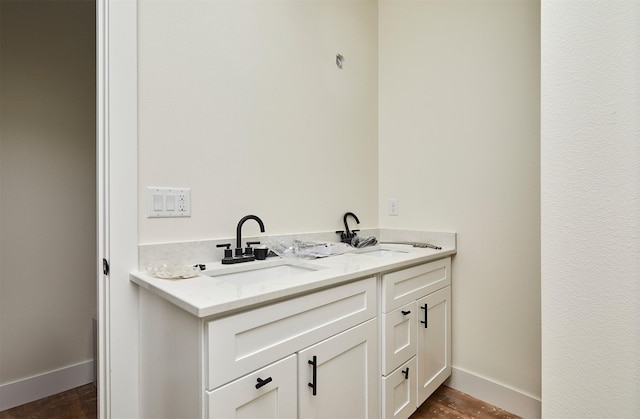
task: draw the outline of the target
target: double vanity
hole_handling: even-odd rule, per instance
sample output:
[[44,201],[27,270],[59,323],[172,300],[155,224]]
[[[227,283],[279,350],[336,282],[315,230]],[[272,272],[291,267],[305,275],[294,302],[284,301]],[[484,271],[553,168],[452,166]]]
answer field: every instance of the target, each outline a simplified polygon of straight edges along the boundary
[[191,278],[173,280],[154,278],[142,272],[133,272],[130,279],[140,287],[140,414],[148,418],[408,418],[433,391],[449,377],[451,369],[451,255],[455,254],[455,233],[438,249],[420,248],[399,244],[384,244],[324,258],[308,260],[274,258],[231,265],[208,263],[200,274]]

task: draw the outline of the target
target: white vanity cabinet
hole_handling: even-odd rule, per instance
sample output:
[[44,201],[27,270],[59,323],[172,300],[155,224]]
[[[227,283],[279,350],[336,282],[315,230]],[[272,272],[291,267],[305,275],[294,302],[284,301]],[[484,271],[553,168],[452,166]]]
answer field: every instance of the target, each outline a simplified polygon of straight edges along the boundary
[[423,403],[430,394],[451,375],[451,346],[450,342],[451,328],[451,262],[450,257],[381,275],[381,335],[382,411],[385,418],[407,418]]
[[[377,284],[374,276],[218,318],[198,319],[149,292],[141,291],[141,415],[150,418],[230,418],[275,417],[280,418],[303,417],[378,417],[378,368]],[[317,385],[315,396],[308,383]],[[315,359],[315,367],[307,362]]]
[[[206,278],[196,278],[176,292],[177,284],[154,279],[138,278],[139,288],[140,418],[318,418],[408,418],[451,373],[451,259],[447,257],[375,264],[371,256],[348,256],[335,262],[355,262],[347,268],[362,265],[361,274],[345,277],[343,282],[327,282],[303,294],[294,295],[276,292],[249,305],[235,301],[226,309],[211,304],[201,316],[190,302],[196,290],[205,290]],[[218,288],[212,286],[210,292],[227,289],[218,283]]]

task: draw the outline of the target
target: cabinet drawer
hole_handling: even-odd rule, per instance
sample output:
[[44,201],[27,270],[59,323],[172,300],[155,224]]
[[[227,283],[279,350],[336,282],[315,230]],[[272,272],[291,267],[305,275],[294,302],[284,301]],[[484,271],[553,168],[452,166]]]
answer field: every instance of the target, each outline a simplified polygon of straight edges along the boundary
[[382,329],[382,343],[383,347],[382,366],[382,374],[385,375],[389,374],[407,360],[416,355],[416,321],[418,313],[417,307],[417,303],[414,301],[393,311],[382,315],[383,326]]
[[326,338],[336,334],[376,316],[377,310],[376,279],[372,277],[245,312],[206,323],[207,389],[214,389],[219,386]]
[[450,258],[445,258],[440,260],[385,274],[382,275],[382,311],[386,313],[404,305],[411,301],[416,300],[451,283],[451,262]]
[[383,399],[382,406],[384,418],[389,418],[406,419],[417,409],[416,396],[417,398],[416,386],[417,382],[416,377],[417,370],[416,365],[416,358],[414,357],[408,361],[386,377],[383,377]]
[[[297,369],[296,355],[292,355],[284,359],[208,393],[208,415],[209,419],[222,418],[288,418],[295,419],[297,415]],[[267,381],[266,384],[260,385],[259,380]]]

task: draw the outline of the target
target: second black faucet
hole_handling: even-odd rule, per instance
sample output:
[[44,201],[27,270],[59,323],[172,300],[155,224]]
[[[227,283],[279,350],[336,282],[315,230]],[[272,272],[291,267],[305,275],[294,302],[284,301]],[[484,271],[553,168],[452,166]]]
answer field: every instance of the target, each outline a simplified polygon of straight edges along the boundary
[[340,234],[341,242],[351,244],[352,239],[357,235],[356,233],[360,230],[350,230],[348,224],[347,218],[350,216],[354,218],[357,224],[361,223],[360,222],[357,216],[352,212],[348,212],[344,214],[343,220],[345,228],[345,231],[336,231],[336,233]]

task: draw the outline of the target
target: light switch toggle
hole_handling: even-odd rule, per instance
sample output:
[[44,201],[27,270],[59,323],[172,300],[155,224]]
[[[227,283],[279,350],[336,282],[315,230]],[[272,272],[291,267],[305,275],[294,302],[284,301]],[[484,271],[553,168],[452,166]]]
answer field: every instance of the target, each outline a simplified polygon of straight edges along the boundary
[[166,210],[169,211],[175,211],[176,209],[176,197],[173,195],[166,195]]
[[158,193],[154,193],[153,196],[153,210],[156,211],[162,211],[163,209],[164,201],[163,203],[164,197],[163,195]]
[[190,204],[190,188],[147,187],[147,218],[157,218],[191,217]]

